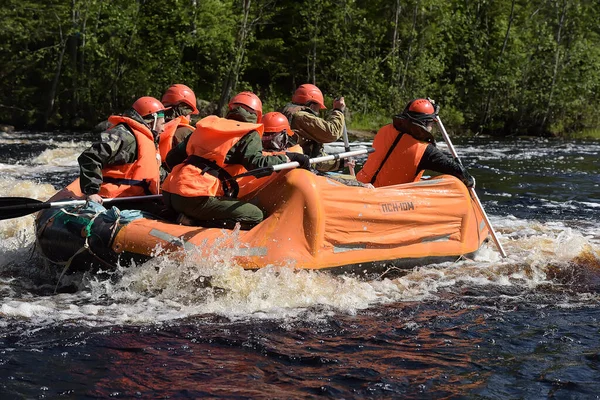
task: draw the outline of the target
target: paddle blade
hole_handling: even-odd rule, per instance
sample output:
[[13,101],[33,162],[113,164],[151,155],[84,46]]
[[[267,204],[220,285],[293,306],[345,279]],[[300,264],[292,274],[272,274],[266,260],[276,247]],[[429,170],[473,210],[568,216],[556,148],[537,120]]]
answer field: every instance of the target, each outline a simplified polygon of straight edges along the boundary
[[24,216],[49,207],[49,204],[32,198],[14,197],[0,197],[0,220],[16,218]]

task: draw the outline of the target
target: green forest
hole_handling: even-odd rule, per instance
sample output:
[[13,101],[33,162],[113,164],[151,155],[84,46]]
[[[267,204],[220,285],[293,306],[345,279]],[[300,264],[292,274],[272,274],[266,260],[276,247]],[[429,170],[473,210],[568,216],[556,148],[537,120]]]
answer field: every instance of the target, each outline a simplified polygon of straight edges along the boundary
[[345,96],[350,128],[376,129],[386,123],[414,97],[431,97],[441,106],[440,114],[447,128],[470,134],[567,136],[583,132],[597,132],[600,128],[600,2],[593,0],[321,0],[310,1],[262,0],[3,0],[0,36],[0,123],[35,129],[90,129],[109,115],[122,112],[139,96],[150,95],[159,98],[171,83],[183,83],[191,87],[209,112],[219,114],[230,97],[241,90],[253,90],[263,101],[265,111],[276,110],[289,101],[295,88],[302,83],[314,83],[322,89],[329,107],[336,96]]

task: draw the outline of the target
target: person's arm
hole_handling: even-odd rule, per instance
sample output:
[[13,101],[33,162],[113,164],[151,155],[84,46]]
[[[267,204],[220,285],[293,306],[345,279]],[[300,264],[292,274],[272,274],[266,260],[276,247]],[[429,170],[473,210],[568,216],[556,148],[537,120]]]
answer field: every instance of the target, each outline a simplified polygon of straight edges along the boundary
[[343,112],[335,108],[326,119],[321,118],[306,111],[300,111],[294,115],[292,128],[300,134],[308,139],[321,143],[327,143],[334,142],[342,136],[344,123],[345,123]]
[[102,171],[105,167],[113,165],[121,165],[134,162],[137,158],[137,143],[134,135],[125,128],[121,127],[116,127],[101,134],[101,140],[93,144],[78,157],[78,161],[80,168],[80,188],[82,192],[87,195],[92,195],[98,193],[103,180]]
[[174,147],[181,143],[193,133],[193,129],[191,129],[191,127],[186,126],[182,126],[177,128],[174,134],[172,139]]
[[417,168],[417,171],[425,170],[429,170],[445,174],[453,175],[461,180],[468,187],[472,187],[474,184],[474,179],[459,163],[444,153],[432,144],[429,144],[426,149],[421,159]]
[[264,156],[263,153],[262,141],[257,131],[252,131],[243,137],[231,148],[226,157],[225,162],[229,164],[240,164],[248,170],[267,167],[288,162],[288,158],[284,155],[272,155]]
[[192,135],[188,135],[184,140],[175,147],[172,148],[167,155],[165,160],[163,164],[164,164],[167,171],[171,171],[175,166],[181,163],[188,157],[186,149],[189,139]]

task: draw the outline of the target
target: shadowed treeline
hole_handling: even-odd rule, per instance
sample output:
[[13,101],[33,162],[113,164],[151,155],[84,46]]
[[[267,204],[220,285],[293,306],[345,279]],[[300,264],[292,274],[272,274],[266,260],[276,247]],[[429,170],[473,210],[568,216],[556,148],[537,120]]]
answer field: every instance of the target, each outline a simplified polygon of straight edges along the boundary
[[317,84],[329,99],[344,94],[352,117],[350,127],[378,128],[413,97],[429,96],[438,101],[447,127],[476,133],[564,135],[572,132],[597,129],[600,88],[600,3],[589,0],[368,0],[277,1],[273,0],[55,0],[51,1],[5,0],[0,17],[0,121],[21,127],[50,128],[90,128],[111,114],[126,109],[140,95],[159,97],[171,83],[184,83],[195,89],[197,97],[222,107],[236,90],[254,90],[264,101],[266,110],[282,107],[298,84],[309,82]]

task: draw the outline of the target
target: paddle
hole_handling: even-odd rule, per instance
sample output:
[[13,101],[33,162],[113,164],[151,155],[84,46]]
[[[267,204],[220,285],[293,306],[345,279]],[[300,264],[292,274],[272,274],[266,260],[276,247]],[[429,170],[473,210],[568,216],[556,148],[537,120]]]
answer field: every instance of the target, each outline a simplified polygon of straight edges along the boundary
[[[342,133],[342,135],[344,143],[345,150],[346,152],[350,152],[350,148],[347,129],[345,119],[344,120],[343,128]],[[353,163],[351,163],[347,166],[349,167],[349,171],[352,177],[356,176],[354,167]],[[351,157],[348,161],[352,161]]]
[[[344,144],[346,152],[350,152],[350,147],[346,125],[344,122],[343,131],[343,136]],[[348,163],[349,171],[352,177],[356,177],[356,175],[353,163],[350,163],[349,165]],[[352,158],[349,158],[349,161],[352,161]]]
[[[497,236],[485,211],[473,187],[469,188],[470,193],[477,206],[481,212],[485,223],[489,230],[493,240],[500,253],[503,258],[507,258],[507,255],[499,241]],[[446,143],[452,155],[461,166],[463,165],[458,155],[442,122],[439,117],[436,117],[436,121],[440,129]]]
[[[32,198],[14,197],[2,197],[0,200],[0,220],[15,218],[31,214],[40,210],[59,207],[82,205],[86,204],[88,200],[73,200],[50,202],[44,202]],[[150,195],[146,196],[125,197],[117,198],[111,198],[103,199],[103,204],[114,202],[143,201],[161,199],[163,195]]]
[[[290,162],[253,170],[234,176],[227,180],[236,180],[236,179],[248,176],[253,176],[257,178],[268,176],[274,172],[283,170],[296,168],[301,165],[297,162]],[[368,149],[363,149],[334,154],[320,157],[316,157],[309,160],[311,165],[314,164],[327,161],[342,159],[359,155],[374,152],[373,147]]]

